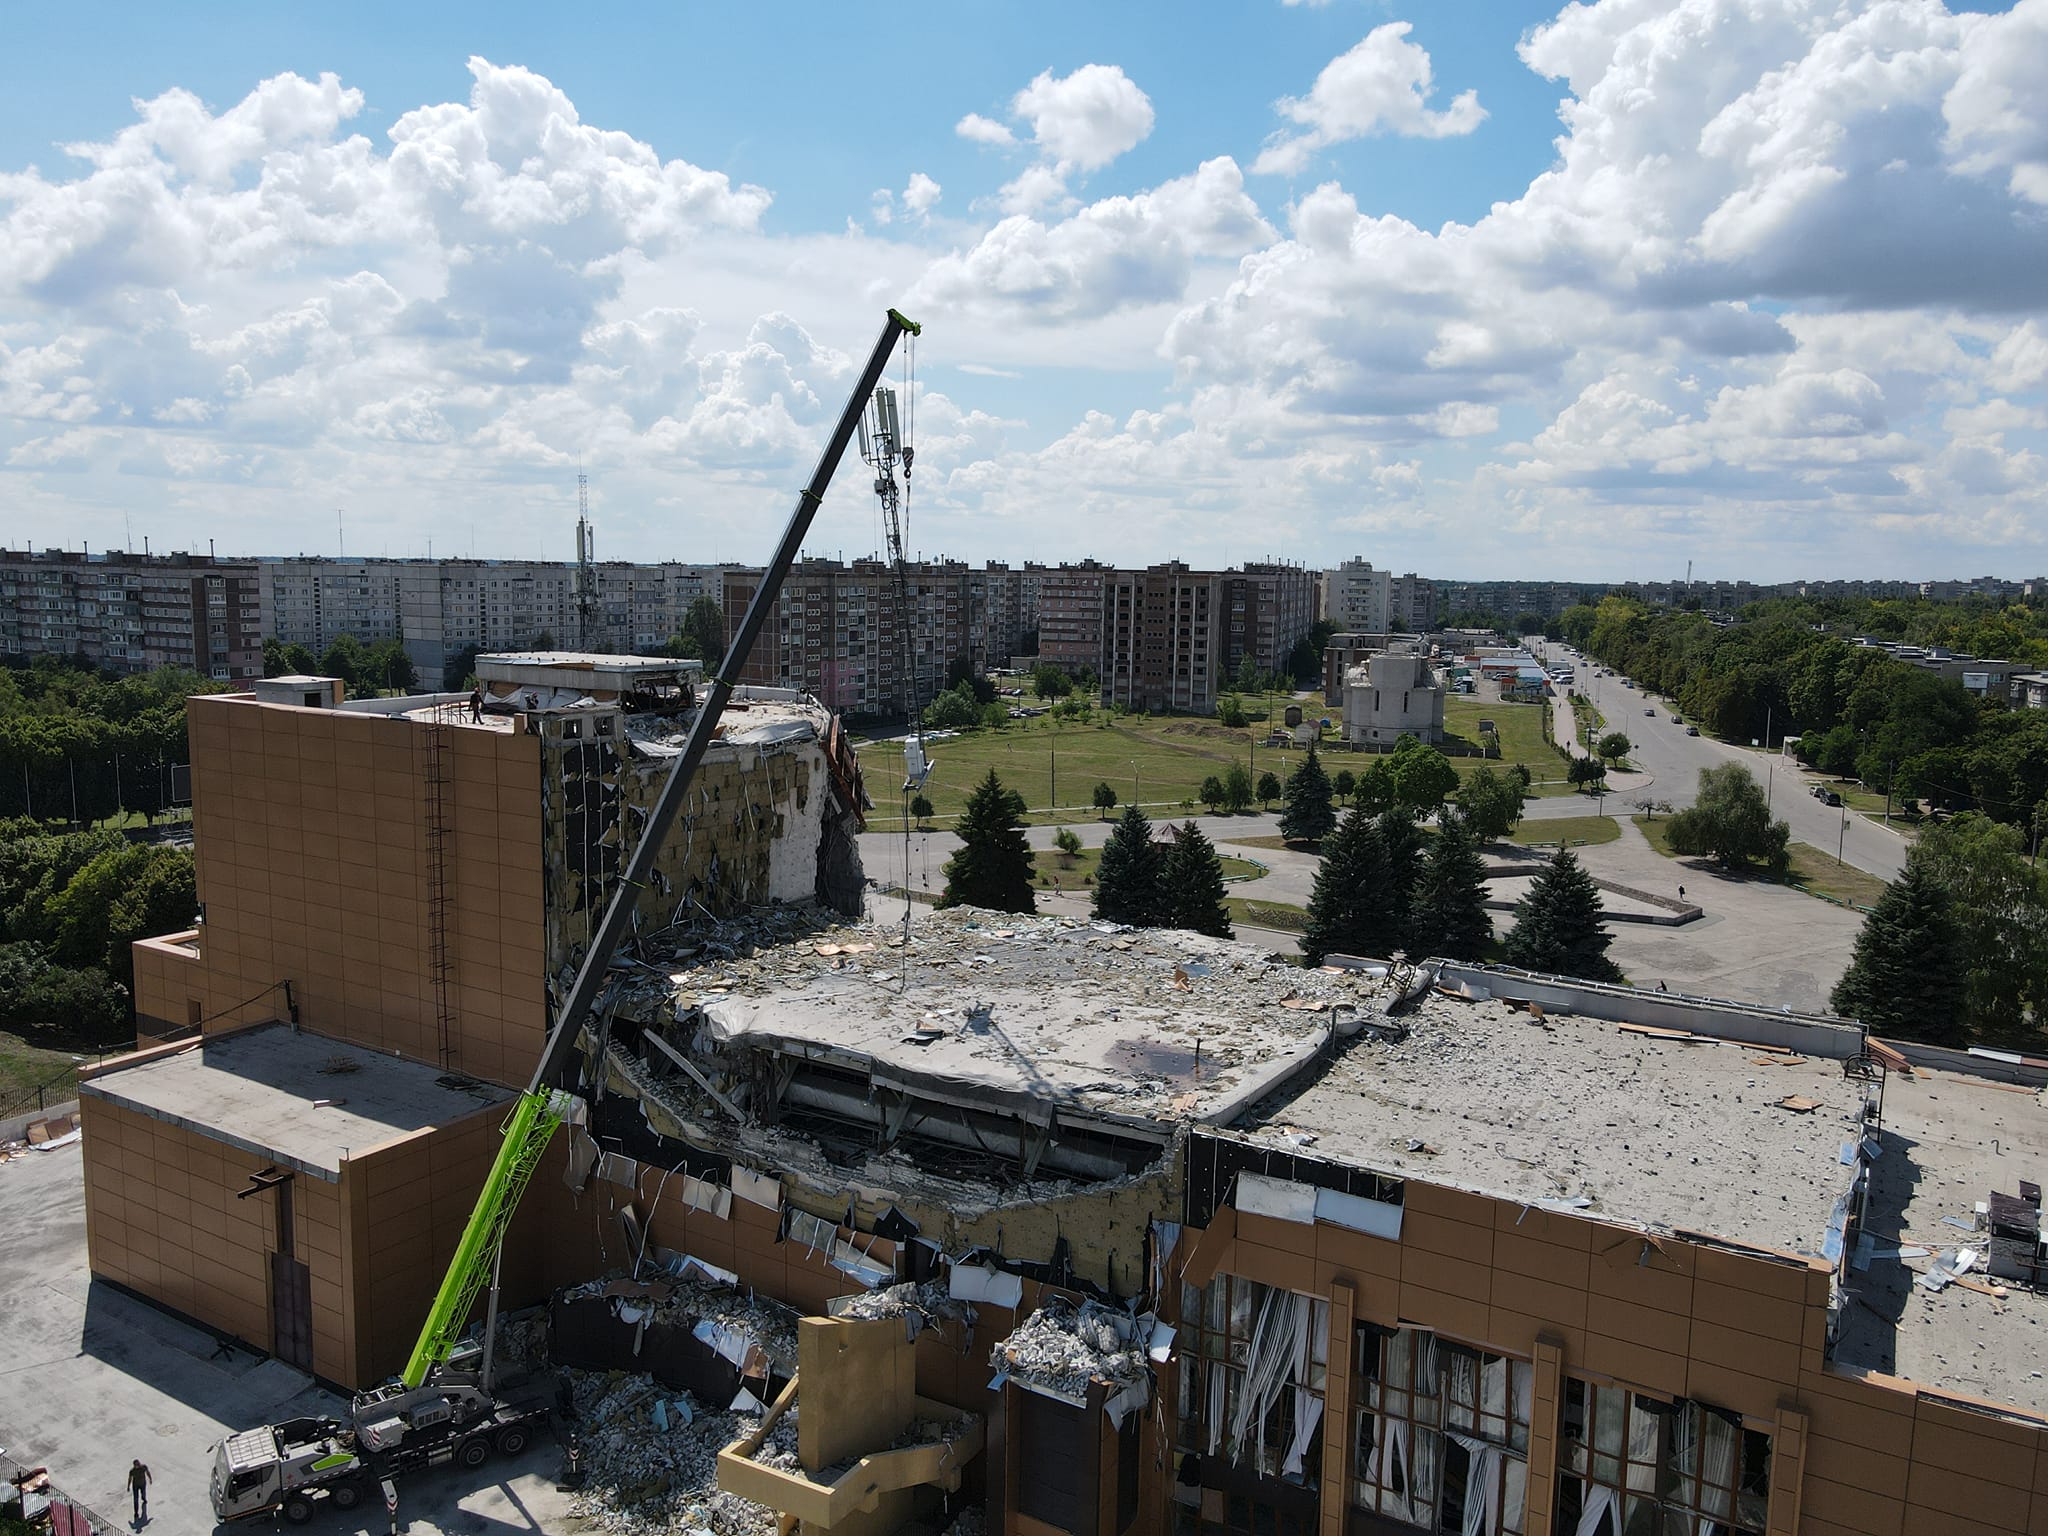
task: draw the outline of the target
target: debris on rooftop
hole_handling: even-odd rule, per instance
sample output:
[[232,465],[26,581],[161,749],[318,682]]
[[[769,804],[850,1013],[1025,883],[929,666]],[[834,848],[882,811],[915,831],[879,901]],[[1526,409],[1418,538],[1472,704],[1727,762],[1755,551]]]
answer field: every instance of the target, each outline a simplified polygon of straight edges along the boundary
[[1075,1404],[1085,1404],[1091,1384],[1100,1383],[1109,1388],[1112,1408],[1129,1393],[1142,1403],[1152,1384],[1151,1363],[1147,1355],[1152,1329],[1151,1319],[1134,1317],[1089,1300],[1076,1305],[1061,1298],[1044,1304],[995,1347],[991,1363],[1000,1374],[1031,1390]]
[[909,1337],[914,1341],[920,1331],[946,1321],[956,1321],[971,1329],[978,1319],[978,1312],[969,1302],[953,1297],[946,1285],[928,1282],[907,1282],[834,1300],[827,1305],[831,1316],[849,1320],[869,1320],[902,1317],[906,1320]]

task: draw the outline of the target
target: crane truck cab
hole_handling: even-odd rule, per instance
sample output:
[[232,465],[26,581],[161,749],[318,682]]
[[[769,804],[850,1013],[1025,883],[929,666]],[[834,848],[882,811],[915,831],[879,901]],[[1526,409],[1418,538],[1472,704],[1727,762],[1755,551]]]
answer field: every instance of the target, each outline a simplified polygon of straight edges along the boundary
[[210,1486],[211,1500],[217,1519],[224,1522],[280,1511],[295,1524],[310,1518],[315,1497],[330,1497],[339,1508],[351,1509],[361,1501],[366,1484],[365,1467],[350,1445],[343,1427],[332,1419],[302,1418],[245,1430],[229,1437],[217,1445]]

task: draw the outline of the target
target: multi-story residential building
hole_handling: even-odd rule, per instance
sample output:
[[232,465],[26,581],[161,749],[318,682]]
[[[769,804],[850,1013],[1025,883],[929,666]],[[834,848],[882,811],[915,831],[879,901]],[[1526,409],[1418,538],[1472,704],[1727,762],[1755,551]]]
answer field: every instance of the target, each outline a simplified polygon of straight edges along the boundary
[[587,616],[578,598],[576,565],[569,562],[295,558],[258,561],[265,633],[322,652],[343,634],[362,640],[400,639],[425,680],[437,682],[448,659],[466,650],[490,651],[572,644],[585,649],[631,653],[657,650],[678,632],[695,598],[721,599],[725,566],[661,563],[598,562],[592,566],[592,601]]
[[1315,584],[1312,572],[1291,565],[1255,564],[1226,571],[1194,571],[1177,561],[1142,569],[1105,572],[1102,609],[1101,687],[1105,698],[1125,708],[1206,712],[1213,710],[1218,692],[1246,662],[1261,674],[1282,671],[1296,645],[1308,635],[1314,618]]
[[1085,666],[1100,674],[1104,667],[1104,598],[1109,569],[1093,559],[1037,570],[1037,616],[1038,654],[1041,661],[1075,673]]
[[1355,556],[1324,573],[1321,617],[1346,633],[1383,634],[1399,626],[1390,622],[1392,573],[1374,567],[1370,561]]
[[263,634],[256,567],[251,563],[190,554],[142,555],[112,551],[99,554],[52,550],[37,553],[0,551],[0,657],[27,657],[45,654],[79,658],[117,672],[138,672],[166,666],[186,668],[215,681],[232,681],[261,675]]

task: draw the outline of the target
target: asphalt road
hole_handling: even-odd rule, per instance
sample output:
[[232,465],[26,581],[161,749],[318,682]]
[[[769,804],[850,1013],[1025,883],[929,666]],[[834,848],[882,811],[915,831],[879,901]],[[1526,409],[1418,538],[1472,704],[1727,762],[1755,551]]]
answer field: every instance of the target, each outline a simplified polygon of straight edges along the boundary
[[[1705,735],[1688,737],[1668,701],[1645,698],[1640,689],[1623,689],[1619,676],[1599,677],[1592,662],[1580,664],[1578,691],[1593,698],[1612,730],[1621,730],[1631,740],[1630,762],[1649,776],[1647,783],[1635,782],[1616,796],[1625,804],[1645,795],[1681,809],[1694,801],[1699,769],[1732,761],[1744,763],[1768,789],[1773,815],[1788,822],[1792,838],[1833,855],[1839,849],[1844,862],[1889,881],[1903,869],[1908,844],[1900,834],[1845,808],[1830,808],[1810,794],[1811,778],[1792,760],[1723,743]],[[1540,651],[1545,660],[1566,661],[1561,643],[1542,643]]]

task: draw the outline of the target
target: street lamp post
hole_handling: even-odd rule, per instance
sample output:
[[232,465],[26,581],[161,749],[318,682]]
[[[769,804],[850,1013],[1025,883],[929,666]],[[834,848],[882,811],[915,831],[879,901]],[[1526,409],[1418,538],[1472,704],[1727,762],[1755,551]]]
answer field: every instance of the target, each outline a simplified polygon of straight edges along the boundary
[[1132,803],[1135,808],[1138,804],[1140,799],[1139,786],[1139,770],[1138,761],[1135,757],[1132,761],[1133,773],[1133,792]]
[[1845,801],[1842,810],[1840,829],[1838,836],[1838,867],[1843,864],[1846,835],[1846,828],[1848,824],[1848,809]]

